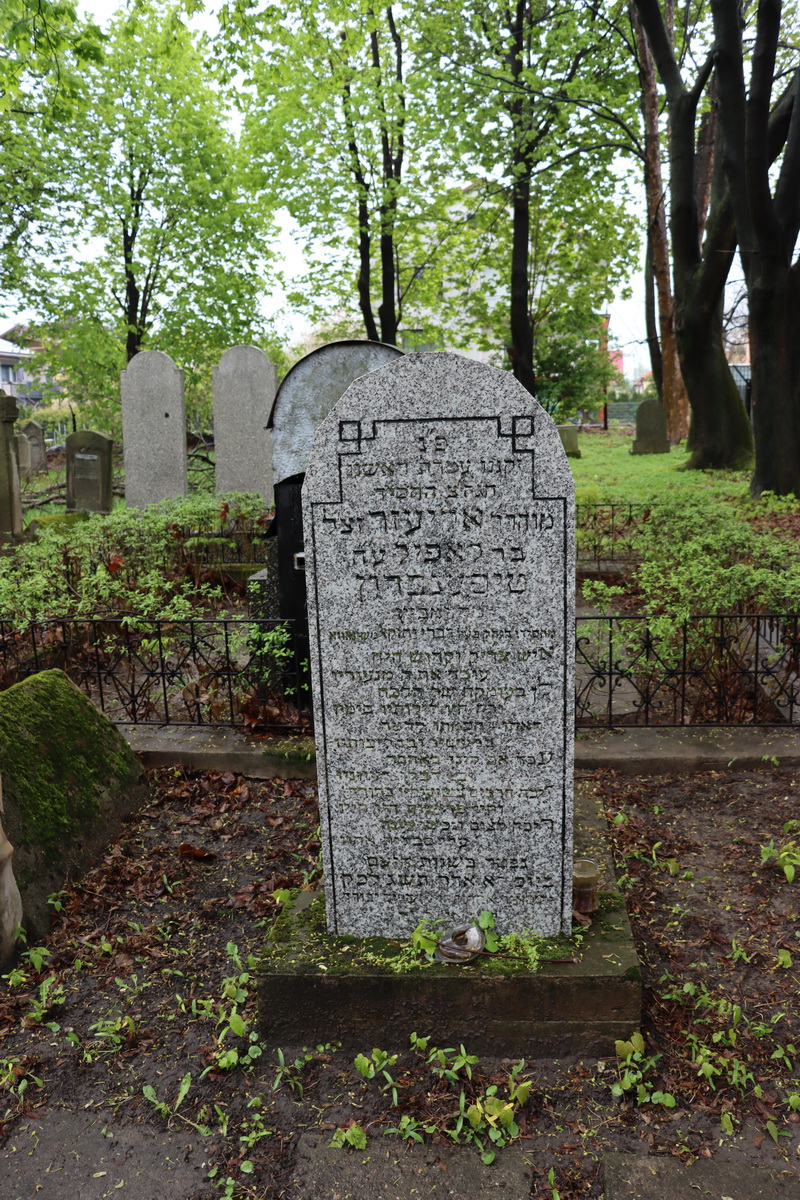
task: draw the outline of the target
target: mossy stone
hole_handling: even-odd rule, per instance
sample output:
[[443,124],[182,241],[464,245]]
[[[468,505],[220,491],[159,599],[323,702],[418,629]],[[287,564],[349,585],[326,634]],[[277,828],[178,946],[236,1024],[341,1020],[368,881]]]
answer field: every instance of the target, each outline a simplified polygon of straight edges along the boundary
[[21,892],[26,923],[34,933],[45,933],[49,920],[47,896],[61,888],[68,877],[89,866],[103,847],[118,834],[121,817],[139,807],[147,796],[140,764],[117,729],[60,670],[48,670],[33,676],[0,693],[0,771],[2,775],[4,808],[3,825],[14,847],[13,870]]

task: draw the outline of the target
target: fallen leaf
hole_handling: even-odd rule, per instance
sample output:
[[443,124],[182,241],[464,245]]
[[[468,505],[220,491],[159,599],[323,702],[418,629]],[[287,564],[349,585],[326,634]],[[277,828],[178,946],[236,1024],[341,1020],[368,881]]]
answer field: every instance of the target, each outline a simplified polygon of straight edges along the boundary
[[181,843],[178,848],[178,852],[181,859],[188,858],[199,860],[213,860],[217,857],[215,853],[200,847],[187,843]]

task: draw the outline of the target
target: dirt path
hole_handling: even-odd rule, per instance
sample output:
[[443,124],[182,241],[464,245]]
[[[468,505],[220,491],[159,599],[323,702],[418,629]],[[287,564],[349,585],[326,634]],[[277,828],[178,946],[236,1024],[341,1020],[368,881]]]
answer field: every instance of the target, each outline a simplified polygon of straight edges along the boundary
[[[395,1062],[365,1081],[335,1043],[278,1059],[278,1048],[257,1043],[252,963],[280,906],[281,889],[317,883],[316,801],[311,783],[163,770],[152,774],[153,799],[95,870],[59,898],[60,909],[45,948],[31,947],[0,989],[0,1106],[4,1200],[125,1197],[135,1200],[302,1196],[310,1146],[322,1147],[338,1134],[398,1163],[404,1141],[384,1131],[400,1127],[428,1173],[451,1177],[447,1147],[466,1140],[468,1122],[455,1134],[461,1092],[466,1106],[508,1092],[511,1064],[489,1061],[458,1065],[457,1030],[442,1071],[428,1061],[432,1047],[385,1046]],[[689,777],[622,777],[608,771],[585,773],[578,784],[600,795],[612,821],[618,869],[626,894],[645,976],[644,1049],[631,1045],[628,1061],[529,1063],[513,1079],[532,1083],[524,1104],[517,1105],[515,1146],[497,1155],[510,1182],[503,1194],[546,1200],[603,1196],[602,1155],[619,1151],[797,1168],[800,1125],[798,962],[800,955],[800,882],[789,881],[800,806],[792,772],[704,772]],[[501,1179],[465,1144],[469,1178]]]

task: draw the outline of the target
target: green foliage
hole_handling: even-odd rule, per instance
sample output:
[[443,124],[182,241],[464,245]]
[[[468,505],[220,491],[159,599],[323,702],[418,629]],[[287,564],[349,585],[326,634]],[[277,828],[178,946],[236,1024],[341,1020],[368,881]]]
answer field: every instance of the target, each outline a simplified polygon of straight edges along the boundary
[[640,1033],[636,1032],[627,1040],[616,1040],[615,1047],[618,1063],[618,1078],[611,1088],[612,1094],[619,1098],[632,1098],[640,1105],[648,1103],[659,1104],[667,1108],[674,1108],[676,1101],[672,1094],[655,1088],[653,1081],[649,1076],[662,1055],[645,1056],[645,1041]]
[[30,258],[48,253],[50,229],[59,205],[71,193],[71,182],[56,140],[62,123],[79,119],[85,110],[84,72],[102,59],[102,33],[94,22],[80,20],[74,0],[3,0],[0,10],[0,150],[4,167],[0,175],[0,286],[4,290],[17,282]]
[[265,328],[259,305],[268,216],[265,203],[254,205],[243,188],[238,147],[227,126],[225,101],[211,71],[213,60],[207,40],[191,33],[181,20],[179,7],[160,0],[145,0],[113,17],[103,61],[87,67],[83,82],[85,105],[78,124],[63,127],[59,150],[73,178],[70,200],[61,206],[47,265],[41,265],[24,280],[20,300],[40,315],[30,328],[43,344],[33,363],[61,386],[80,407],[86,423],[120,437],[119,371],[139,348],[163,349],[184,369],[189,423],[207,426],[210,418],[210,369],[223,350],[232,344],[264,340]]
[[367,1146],[367,1138],[366,1133],[360,1125],[354,1123],[344,1128],[340,1128],[335,1131],[329,1145],[333,1148],[350,1148],[364,1151]]
[[225,598],[220,585],[195,582],[191,549],[183,539],[184,527],[222,530],[229,518],[259,516],[262,503],[255,497],[229,497],[221,506],[219,497],[202,496],[168,501],[139,510],[116,509],[107,516],[92,513],[87,520],[68,525],[54,524],[43,527],[34,541],[18,546],[13,554],[0,558],[0,619],[21,621],[92,616],[135,616],[157,619],[183,619],[197,616]]
[[[779,848],[775,846],[774,839],[770,839],[769,844],[761,846],[761,866],[775,859],[776,865],[784,872],[787,882],[793,883],[797,868],[800,864],[800,845],[795,837],[784,841]],[[784,824],[783,830],[785,834],[797,831],[800,827],[800,821],[790,820]],[[788,962],[784,961],[780,962],[780,966],[791,966],[791,958],[785,950],[782,953],[790,958]]]

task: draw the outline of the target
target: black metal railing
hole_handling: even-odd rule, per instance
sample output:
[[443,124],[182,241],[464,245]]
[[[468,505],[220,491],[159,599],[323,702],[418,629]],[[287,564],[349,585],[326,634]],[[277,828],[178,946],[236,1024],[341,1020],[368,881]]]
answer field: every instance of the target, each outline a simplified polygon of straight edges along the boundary
[[714,725],[719,726],[795,724],[800,717],[800,617],[753,614],[694,615],[682,622],[639,616],[578,617],[576,635],[576,725],[585,727]]
[[576,514],[576,544],[578,565],[589,563],[597,565],[610,562],[618,563],[635,560],[637,556],[635,544],[635,539],[644,526],[652,507],[646,504],[586,504],[578,503]]
[[[164,622],[134,617],[34,622],[0,621],[0,690],[44,668],[61,667],[114,723],[242,726],[267,732],[307,732],[312,727],[306,665],[295,654],[291,621],[226,618]],[[575,675],[576,727],[723,725],[779,725],[800,723],[800,615],[714,614],[693,616],[684,621],[638,616],[581,616],[577,618]]]
[[294,653],[292,622],[227,618],[175,621],[134,618],[65,619],[25,623],[0,620],[0,689],[48,668],[61,668],[113,722],[120,724],[229,725],[273,732],[306,732],[312,723],[306,669]]

